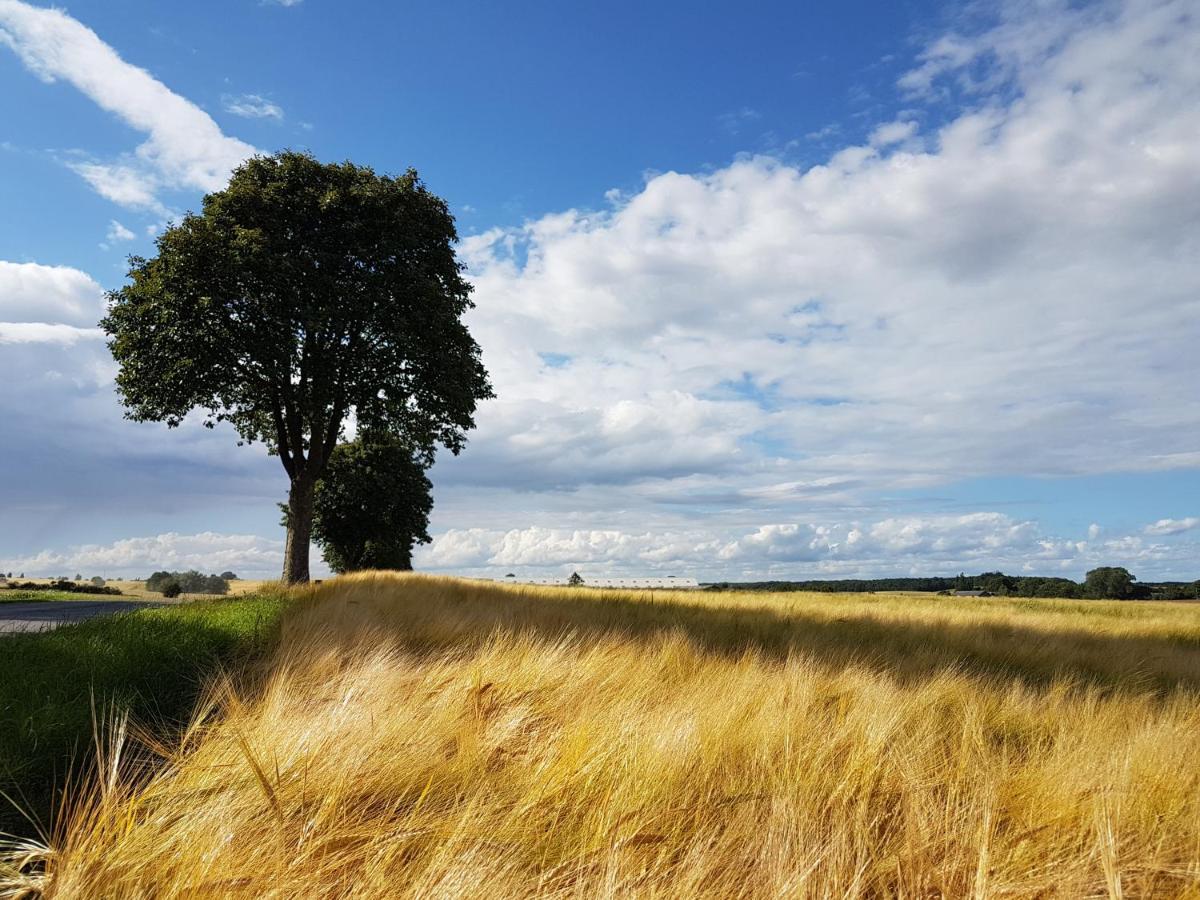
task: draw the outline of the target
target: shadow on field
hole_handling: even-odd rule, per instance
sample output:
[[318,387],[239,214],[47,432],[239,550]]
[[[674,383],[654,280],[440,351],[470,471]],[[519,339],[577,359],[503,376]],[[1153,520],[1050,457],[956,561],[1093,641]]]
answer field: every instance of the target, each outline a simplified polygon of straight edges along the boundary
[[[920,621],[917,608],[911,618],[877,616],[842,601],[831,615],[801,611],[776,612],[768,607],[726,608],[699,606],[656,593],[647,599],[632,599],[595,590],[575,589],[561,599],[517,588],[466,585],[458,581],[449,589],[435,580],[411,576],[384,586],[383,579],[363,584],[394,593],[403,610],[387,604],[376,619],[365,602],[361,626],[397,631],[406,650],[419,654],[485,638],[497,629],[551,639],[571,633],[586,637],[612,635],[652,641],[669,633],[680,633],[705,651],[737,656],[749,651],[779,660],[796,655],[833,669],[860,664],[905,681],[922,680],[940,672],[953,671],[1040,688],[1064,678],[1111,692],[1165,694],[1179,689],[1200,690],[1200,632],[1181,627],[1176,631],[1154,636],[1109,634],[1047,622],[1043,628],[1004,622]],[[347,619],[355,621],[353,589],[346,592]]]

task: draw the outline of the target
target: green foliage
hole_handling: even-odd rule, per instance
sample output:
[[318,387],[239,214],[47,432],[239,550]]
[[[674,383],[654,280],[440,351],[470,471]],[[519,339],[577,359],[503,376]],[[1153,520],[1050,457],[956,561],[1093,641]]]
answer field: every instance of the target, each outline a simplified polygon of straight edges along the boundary
[[178,581],[172,578],[162,582],[159,589],[164,598],[176,598],[184,591]]
[[110,294],[109,315],[101,322],[118,365],[117,388],[130,418],[178,425],[193,408],[206,411],[208,426],[225,420],[247,441],[263,441],[280,459],[291,480],[287,581],[307,580],[313,490],[351,413],[361,429],[400,438],[428,463],[438,442],[456,453],[463,447],[478,401],[492,395],[478,347],[460,318],[473,304],[454,249],[458,234],[445,201],[428,191],[413,170],[391,178],[351,163],[323,164],[306,154],[287,152],[247,161],[235,171],[227,189],[205,196],[201,214],[190,214],[159,236],[155,258],[131,258],[130,284]]
[[1167,600],[1187,600],[1200,599],[1200,579],[1192,582],[1170,582],[1160,583],[1152,586],[1156,598]]
[[584,580],[582,578],[577,572],[573,572],[568,580],[568,586],[580,586],[584,584]]
[[1124,567],[1099,567],[1086,573],[1085,581],[1083,587],[1084,596],[1095,599],[1141,599],[1151,596],[1148,587],[1134,584],[1136,580]]
[[[228,582],[219,575],[206,575],[195,570],[183,572],[156,571],[146,581],[146,590],[162,592],[166,596],[176,596],[180,593],[196,594],[225,595],[228,591]],[[177,586],[179,590],[175,594],[166,595],[165,588],[171,584]]]
[[[136,721],[170,727],[184,725],[208,674],[265,648],[275,640],[277,621],[286,600],[281,596],[261,596],[204,602],[104,616],[44,633],[5,635],[0,660],[0,791],[22,804],[26,811],[45,823],[53,805],[54,789],[63,787],[68,773],[87,765],[93,745],[92,705],[101,714],[113,707],[130,711]],[[0,797],[0,832],[31,834],[32,826],[9,802]]]
[[335,448],[314,493],[314,539],[322,545],[323,557],[332,570],[339,573],[364,569],[411,569],[412,545],[430,541],[427,529],[432,505],[431,484],[425,474],[425,464],[410,447],[384,434],[369,434]]

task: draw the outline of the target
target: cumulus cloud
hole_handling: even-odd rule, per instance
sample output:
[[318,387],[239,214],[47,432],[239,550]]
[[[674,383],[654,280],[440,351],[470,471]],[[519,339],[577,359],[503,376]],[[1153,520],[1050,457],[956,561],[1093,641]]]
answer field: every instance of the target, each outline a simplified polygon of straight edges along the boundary
[[[1195,466],[1200,430],[1200,363],[1193,349],[1200,338],[1200,161],[1190,149],[1200,124],[1200,32],[1185,2],[1131,2],[1081,14],[1057,5],[1019,10],[982,35],[932,45],[919,78],[935,85],[969,67],[977,93],[961,113],[912,143],[912,121],[884,123],[863,146],[846,146],[820,165],[802,169],[768,157],[747,158],[706,174],[664,173],[602,211],[570,210],[464,240],[479,305],[470,319],[496,383],[498,399],[483,406],[472,451],[440,471],[450,481],[480,484],[504,477],[517,485],[633,484],[709,473],[751,487],[851,475],[873,491],[992,475],[1064,476]],[[1018,37],[1040,27],[1045,32],[1026,53]]]
[[859,577],[884,574],[950,574],[962,570],[975,572],[997,568],[1014,573],[1079,575],[1095,565],[1127,565],[1146,575],[1187,561],[1195,546],[1174,547],[1146,542],[1134,534],[1099,540],[1094,536],[1076,539],[1046,535],[1037,522],[1017,520],[997,512],[979,512],[955,516],[903,516],[870,521],[768,523],[749,530],[694,528],[675,530],[570,529],[539,527],[516,529],[449,529],[415,554],[418,565],[448,571],[483,572],[498,568],[538,571],[548,569],[564,571],[579,567],[606,574],[671,573],[717,579],[745,577],[794,576],[801,571],[828,577]]
[[102,195],[120,205],[164,211],[158,192],[171,189],[214,190],[224,186],[232,168],[255,152],[255,147],[224,134],[208,114],[164,85],[146,71],[127,62],[88,27],[60,10],[37,7],[18,0],[0,0],[0,43],[8,46],[31,72],[48,83],[63,80],[73,85],[96,103],[148,138],[132,152],[115,161],[76,161],[69,165]]
[[49,323],[87,327],[94,326],[104,314],[104,294],[99,284],[86,273],[71,267],[12,262],[0,260],[0,323]]
[[183,570],[194,569],[206,572],[234,571],[243,576],[277,575],[282,564],[284,542],[268,540],[254,535],[232,535],[205,532],[196,534],[166,533],[148,537],[129,538],[104,545],[82,545],[59,551],[45,551],[25,557],[0,558],[0,569],[23,572],[28,576],[51,576],[72,571],[84,571],[108,576],[131,575],[147,576],[154,570]]
[[245,118],[267,118],[282,121],[284,114],[282,108],[273,102],[257,94],[245,94],[236,96],[226,95],[222,97],[224,108],[229,113]]
[[1144,532],[1149,535],[1157,535],[1161,536],[1178,534],[1200,527],[1200,517],[1188,517],[1180,519],[1164,518],[1144,527]]

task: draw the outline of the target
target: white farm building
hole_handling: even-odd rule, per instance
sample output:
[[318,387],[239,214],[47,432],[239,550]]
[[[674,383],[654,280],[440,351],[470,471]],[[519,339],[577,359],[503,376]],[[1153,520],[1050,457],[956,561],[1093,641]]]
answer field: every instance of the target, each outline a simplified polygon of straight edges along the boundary
[[[581,587],[620,589],[630,590],[635,589],[697,589],[700,585],[696,579],[688,577],[673,577],[612,578],[597,576],[592,577],[584,576]],[[498,579],[508,583],[553,586],[567,586],[569,582],[568,578],[512,578]]]

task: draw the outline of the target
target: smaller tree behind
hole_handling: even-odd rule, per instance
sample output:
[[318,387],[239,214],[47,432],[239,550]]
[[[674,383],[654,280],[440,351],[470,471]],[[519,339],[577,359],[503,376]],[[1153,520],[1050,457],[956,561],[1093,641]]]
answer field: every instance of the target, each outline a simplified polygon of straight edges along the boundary
[[425,466],[409,446],[386,435],[367,434],[335,448],[314,493],[313,537],[322,547],[324,559],[333,571],[339,573],[364,569],[412,569],[412,545],[429,542],[428,521],[432,506],[432,486],[425,474]]

